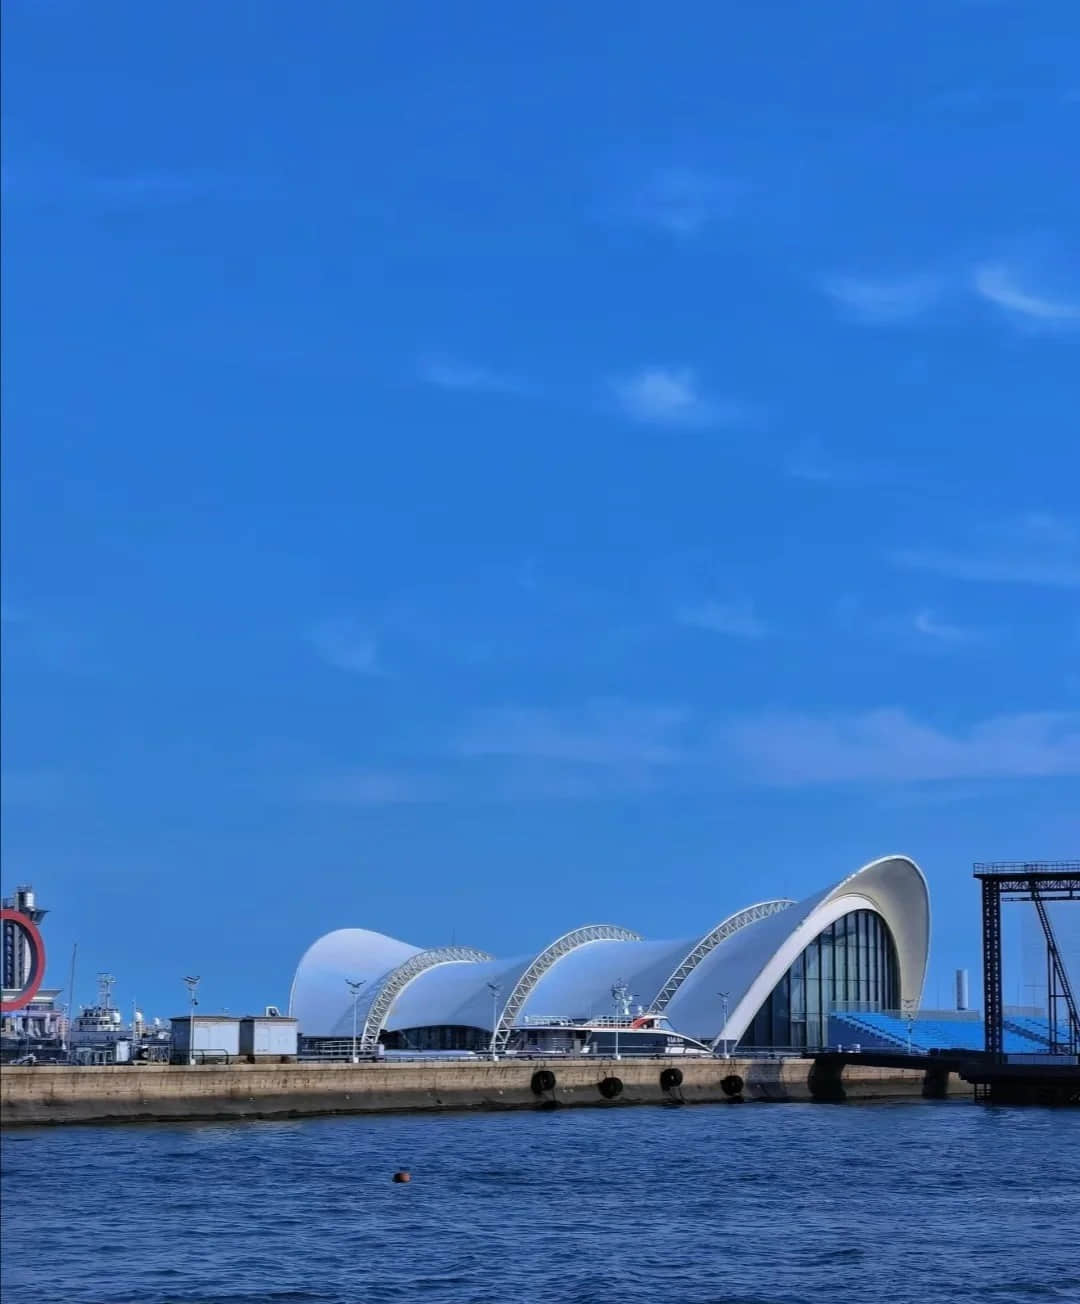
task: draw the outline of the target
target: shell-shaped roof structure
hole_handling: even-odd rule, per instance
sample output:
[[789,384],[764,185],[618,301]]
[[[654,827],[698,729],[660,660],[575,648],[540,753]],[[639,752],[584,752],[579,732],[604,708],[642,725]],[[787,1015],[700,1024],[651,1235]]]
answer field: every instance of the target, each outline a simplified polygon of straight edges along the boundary
[[352,1036],[354,1016],[358,1034],[367,1048],[390,1033],[429,1028],[468,1028],[487,1035],[496,1046],[504,1046],[515,1029],[550,1018],[584,1020],[612,1013],[612,987],[624,987],[640,1009],[664,1014],[674,1029],[701,1040],[743,1042],[784,986],[787,1011],[812,981],[821,992],[809,1002],[810,1013],[839,998],[900,1006],[920,1001],[928,956],[930,916],[927,882],[913,859],[898,854],[876,860],[804,901],[768,900],[744,908],[696,937],[650,941],[617,924],[589,924],[561,935],[538,954],[499,959],[465,946],[424,949],[365,929],[343,928],[321,937],[302,955],[293,984],[289,1007],[305,1037],[331,1038]]

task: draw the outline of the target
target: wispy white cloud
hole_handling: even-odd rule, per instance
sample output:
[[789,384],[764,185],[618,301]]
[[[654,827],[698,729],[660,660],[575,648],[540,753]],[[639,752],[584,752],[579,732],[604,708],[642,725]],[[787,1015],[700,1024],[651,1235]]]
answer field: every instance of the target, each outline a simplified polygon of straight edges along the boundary
[[1080,714],[1060,712],[1017,713],[984,719],[965,729],[948,730],[919,720],[897,707],[827,714],[772,712],[704,724],[682,709],[619,702],[591,704],[578,713],[520,709],[494,713],[479,721],[462,746],[462,756],[523,759],[548,763],[543,769],[516,771],[519,794],[541,781],[549,793],[554,781],[572,782],[578,795],[584,795],[602,771],[605,793],[621,782],[636,782],[644,789],[712,789],[747,782],[770,786],[797,786],[829,783],[936,782],[961,779],[1036,778],[1080,774]]
[[680,624],[738,638],[757,639],[769,634],[769,627],[760,619],[749,601],[742,600],[728,603],[709,601],[680,607],[676,614]]
[[696,375],[691,368],[652,366],[610,382],[611,391],[621,411],[630,418],[641,423],[689,429],[701,429],[719,425],[730,425],[752,420],[756,414],[749,405],[730,401],[719,401],[709,397],[701,389]]
[[1070,522],[1048,514],[1033,513],[1003,525],[981,531],[967,546],[951,548],[912,548],[897,550],[891,556],[894,563],[909,568],[923,570],[965,581],[1010,584],[1014,583],[1057,588],[1080,588],[1080,530]]
[[343,773],[319,776],[305,780],[300,784],[299,795],[301,799],[318,803],[362,807],[383,807],[415,804],[437,800],[449,794],[444,784],[436,778],[402,772],[363,770],[356,770]]
[[904,324],[921,318],[940,301],[943,289],[940,279],[929,275],[919,275],[906,278],[882,280],[834,273],[821,281],[822,288],[844,315],[858,322],[876,325]]
[[164,208],[208,197],[247,196],[257,189],[251,178],[182,170],[154,169],[111,174],[95,173],[62,157],[45,157],[35,151],[19,148],[6,160],[2,175],[3,198],[11,203],[116,211]]
[[789,477],[821,485],[852,486],[883,483],[897,479],[900,474],[896,468],[882,462],[845,460],[828,452],[818,440],[810,438],[788,452],[783,464],[783,470]]
[[420,363],[419,376],[424,382],[445,389],[468,392],[516,395],[531,393],[531,386],[522,379],[481,366],[443,359],[430,359]]
[[1055,298],[1033,292],[1021,284],[1014,269],[1002,263],[984,263],[975,269],[972,281],[976,293],[1014,318],[1042,326],[1064,326],[1080,324],[1080,303],[1061,298]]
[[442,773],[376,772],[361,771],[303,779],[293,795],[304,802],[366,809],[452,803],[456,805],[486,806],[538,802],[614,800],[656,792],[660,786],[656,771],[648,767],[555,765],[542,761],[523,761],[481,774],[468,769]]
[[988,644],[992,639],[991,631],[979,627],[961,625],[944,620],[931,608],[925,607],[915,611],[881,620],[872,626],[895,647],[918,652],[937,652],[956,651]]
[[582,766],[673,766],[685,757],[680,738],[688,717],[683,708],[647,705],[616,700],[596,700],[575,711],[557,711],[537,708],[511,707],[481,713],[459,739],[456,750],[460,756],[471,758],[496,757],[569,763]]
[[730,218],[736,212],[739,200],[747,190],[746,183],[694,169],[675,167],[657,170],[638,191],[630,206],[630,214],[638,221],[658,227],[677,237],[697,236],[709,223]]
[[847,480],[844,469],[826,455],[818,442],[814,441],[805,443],[791,450],[785,458],[783,469],[790,477],[818,484],[832,484],[843,483]]
[[324,621],[309,631],[308,640],[322,659],[328,664],[336,668],[358,674],[377,675],[383,673],[378,662],[376,640],[371,633],[350,619]]
[[622,702],[593,702],[576,711],[518,707],[480,713],[443,756],[428,755],[420,765],[399,772],[361,769],[304,780],[298,794],[303,800],[360,807],[382,807],[446,801],[469,804],[559,800],[604,800],[662,792],[716,792],[744,787],[885,786],[1043,779],[1080,776],[1080,713],[1056,711],[1006,714],[950,729],[924,721],[897,707],[826,713],[784,711],[759,713],[705,724],[681,709]]
[[920,782],[984,778],[1031,778],[1080,775],[1080,715],[1049,712],[1005,715],[985,720],[965,731],[950,732],[916,720],[902,710],[891,708],[831,716],[779,714],[761,716],[730,726],[726,740],[747,767],[751,778],[768,785],[795,786],[836,783]]
[[925,608],[914,613],[910,623],[911,629],[919,636],[934,643],[952,645],[986,642],[986,632],[976,628],[957,625],[940,619],[929,609]]
[[852,321],[875,326],[899,325],[923,320],[948,297],[960,300],[975,298],[994,307],[1015,325],[1033,329],[1063,328],[1080,325],[1080,298],[1036,292],[1025,284],[1022,275],[1014,266],[1002,261],[984,261],[972,268],[956,269],[945,275],[922,274],[900,279],[876,278],[834,273],[821,279],[821,287],[842,313]]
[[518,706],[476,712],[447,747],[432,746],[401,770],[360,768],[302,779],[296,794],[303,801],[359,807],[382,807],[449,801],[474,805],[526,801],[609,799],[655,791],[685,760],[682,739],[688,716],[682,709],[614,700],[589,701],[576,710]]

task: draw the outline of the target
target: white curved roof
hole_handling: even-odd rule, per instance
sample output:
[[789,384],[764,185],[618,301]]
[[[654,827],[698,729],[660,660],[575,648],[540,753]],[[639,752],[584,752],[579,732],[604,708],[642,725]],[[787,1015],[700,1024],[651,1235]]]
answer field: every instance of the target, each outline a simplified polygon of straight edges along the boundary
[[[527,1019],[546,1016],[582,1018],[613,1014],[612,984],[625,981],[635,1004],[648,1008],[651,996],[693,942],[685,939],[677,941],[638,941],[598,940],[582,945],[558,959],[539,979],[529,993],[515,1022],[518,1027]],[[448,965],[419,975],[401,995],[385,1024],[391,1030],[448,1024],[492,1029],[493,1001],[488,982],[499,987],[498,1011],[535,958],[530,955],[478,964]]]
[[361,1020],[377,989],[378,981],[422,948],[365,929],[345,928],[326,934],[311,945],[300,960],[290,994],[290,1014],[298,1019],[300,1029],[307,1035],[346,1036],[352,1033],[353,997],[346,980],[362,980],[358,1009]]
[[503,1001],[532,960],[531,955],[471,964],[443,966],[420,975],[402,994],[386,1021],[387,1030],[399,1030],[416,1027],[455,1025],[491,1030],[493,999],[487,983],[496,984]]
[[593,942],[569,954],[542,975],[528,997],[518,1019],[519,1024],[526,1018],[560,1015],[573,1018],[589,1018],[613,1014],[614,1009],[611,987],[617,983],[625,983],[633,1006],[647,1008],[653,995],[670,970],[674,953],[687,946],[684,941],[638,941]]
[[[757,918],[755,906],[732,932],[722,926],[698,938],[667,941],[600,939],[588,941],[560,956],[535,982],[515,1019],[516,1024],[535,1016],[591,1017],[613,1012],[611,985],[625,981],[636,1005],[648,1008],[664,994],[667,1016],[677,1030],[701,1039],[739,1039],[778,981],[805,947],[834,920],[857,909],[870,909],[883,916],[896,944],[902,1000],[920,1001],[929,945],[929,897],[925,879],[914,861],[900,855],[876,860],[817,895]],[[344,979],[365,979],[358,1008],[362,1019],[383,978],[422,949],[363,929],[342,929],[322,937],[303,955],[294,980],[290,1009],[307,1036],[348,1036],[352,1029],[352,997]],[[389,1031],[448,1024],[491,1030],[493,1018],[537,957],[531,955],[491,961],[443,963],[418,974],[398,995],[383,1024]],[[728,1022],[722,1028],[720,990],[728,994]],[[677,969],[681,977],[673,990],[670,980]],[[500,989],[494,1002],[488,983]]]
[[[716,947],[686,979],[666,1009],[673,1026],[693,1036],[738,1041],[779,980],[806,946],[835,920],[858,909],[874,910],[883,917],[896,943],[901,1001],[920,1002],[928,956],[930,915],[928,889],[923,874],[914,861],[901,855],[877,859],[825,891],[743,928]],[[721,1025],[718,991],[727,992],[729,1013],[726,1028]]]

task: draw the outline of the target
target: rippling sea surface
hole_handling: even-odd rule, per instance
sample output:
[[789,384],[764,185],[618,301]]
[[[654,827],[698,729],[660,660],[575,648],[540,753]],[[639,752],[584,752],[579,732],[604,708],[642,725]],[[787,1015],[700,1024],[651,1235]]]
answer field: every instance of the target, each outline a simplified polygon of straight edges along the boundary
[[[429,1301],[444,1304],[634,1304],[638,1301],[792,1304],[827,1301],[1080,1301],[1080,1112],[989,1108],[963,1101],[885,1105],[749,1105],[317,1119],[296,1121],[17,1130],[3,1136],[3,1297],[6,1304],[213,1304],[238,1301],[351,1302]],[[392,1185],[394,1169],[411,1168],[411,1184]]]

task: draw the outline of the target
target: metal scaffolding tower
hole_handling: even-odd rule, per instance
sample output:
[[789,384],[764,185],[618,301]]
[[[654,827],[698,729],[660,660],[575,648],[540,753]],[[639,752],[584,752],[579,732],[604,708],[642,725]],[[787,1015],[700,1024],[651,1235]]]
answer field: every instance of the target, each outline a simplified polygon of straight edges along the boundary
[[1080,861],[975,863],[974,874],[981,881],[982,903],[985,1045],[987,1053],[1000,1058],[1003,1050],[1004,1018],[1001,901],[1031,901],[1035,906],[1046,944],[1048,1014],[1051,1052],[1065,1054],[1080,1055],[1080,1017],[1068,973],[1063,963],[1046,904],[1053,901],[1080,901]]

